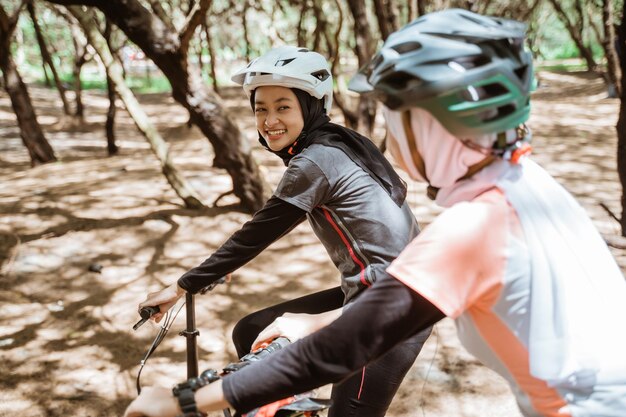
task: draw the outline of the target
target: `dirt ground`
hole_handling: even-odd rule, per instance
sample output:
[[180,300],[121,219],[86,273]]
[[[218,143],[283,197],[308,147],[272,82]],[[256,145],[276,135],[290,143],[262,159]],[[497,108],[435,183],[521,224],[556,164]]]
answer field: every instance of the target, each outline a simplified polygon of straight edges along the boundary
[[[61,162],[31,168],[7,96],[0,94],[0,416],[38,417],[43,416],[119,416],[135,394],[135,380],[141,358],[158,330],[149,323],[134,333],[131,328],[137,319],[136,306],[148,292],[160,289],[203,260],[248,218],[247,214],[223,206],[237,202],[232,196],[221,200],[220,206],[201,211],[185,210],[163,177],[148,145],[123,111],[119,112],[117,131],[120,155],[107,157],[103,124],[107,105],[105,95],[88,92],[84,97],[87,113],[84,125],[71,127],[62,119],[60,101],[54,91],[33,87],[29,89],[42,125]],[[608,215],[607,208],[618,215],[620,191],[615,164],[617,100],[607,99],[601,80],[587,74],[541,73],[541,86],[535,94],[530,124],[534,131],[534,156],[581,201],[606,239],[620,244],[618,223]],[[233,282],[195,300],[198,320],[200,368],[219,367],[235,359],[229,336],[239,317],[265,306],[336,285],[339,276],[308,225],[301,225],[235,274]],[[403,383],[388,415],[392,417],[425,416],[485,417],[519,415],[506,383],[460,348],[452,321],[441,322]],[[221,170],[211,168],[212,147],[195,128],[187,129],[185,111],[166,94],[140,96],[140,100],[170,145],[174,161],[209,205],[231,187],[230,178]],[[142,384],[171,385],[185,378],[185,340],[176,334],[185,326],[182,312],[165,340],[143,370]],[[224,99],[248,137],[268,181],[275,186],[284,168],[281,162],[257,146],[245,99],[234,89]],[[410,184],[409,199],[421,224],[425,227],[440,211],[424,195],[424,185]],[[626,267],[626,250],[611,248],[622,268]]]

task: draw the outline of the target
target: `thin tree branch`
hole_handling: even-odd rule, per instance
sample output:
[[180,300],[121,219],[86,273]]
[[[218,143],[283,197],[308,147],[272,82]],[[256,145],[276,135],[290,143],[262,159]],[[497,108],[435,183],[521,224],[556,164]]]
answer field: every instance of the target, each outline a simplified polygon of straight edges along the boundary
[[150,3],[151,8],[155,14],[170,30],[175,31],[175,29],[171,19],[165,10],[164,10],[160,0],[149,0],[149,5]]
[[15,9],[12,16],[8,16],[5,10],[0,6],[0,25],[4,26],[0,29],[6,33],[8,39],[12,34],[16,27],[17,23],[19,19],[19,15],[26,4],[27,0],[22,0],[21,4]]
[[191,39],[196,29],[203,21],[206,17],[207,12],[211,4],[211,0],[200,0],[200,3],[195,3],[179,33],[180,45],[182,51],[187,51]]

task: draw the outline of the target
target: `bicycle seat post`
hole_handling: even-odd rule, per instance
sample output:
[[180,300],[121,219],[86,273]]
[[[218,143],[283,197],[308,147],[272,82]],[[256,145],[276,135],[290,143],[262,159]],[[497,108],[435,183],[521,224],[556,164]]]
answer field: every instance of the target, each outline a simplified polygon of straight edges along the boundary
[[187,338],[186,344],[187,362],[187,378],[194,378],[199,375],[198,366],[198,359],[197,342],[196,338],[199,336],[199,332],[195,327],[195,314],[194,295],[186,292],[186,329],[178,334]]

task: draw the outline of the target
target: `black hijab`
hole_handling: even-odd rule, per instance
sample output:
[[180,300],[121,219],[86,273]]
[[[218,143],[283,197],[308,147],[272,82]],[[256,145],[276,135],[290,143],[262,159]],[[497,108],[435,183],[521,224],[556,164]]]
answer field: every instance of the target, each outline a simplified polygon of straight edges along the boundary
[[[401,206],[405,200],[407,191],[406,184],[398,175],[389,162],[369,139],[352,130],[330,122],[330,117],[325,113],[323,99],[318,99],[301,90],[292,88],[301,106],[304,122],[303,130],[294,143],[278,151],[271,150],[259,131],[259,142],[269,151],[280,157],[286,166],[292,158],[313,143],[317,143],[337,148],[341,150],[383,187],[397,205]],[[253,90],[250,99],[251,104],[254,111],[254,99],[255,95]]]

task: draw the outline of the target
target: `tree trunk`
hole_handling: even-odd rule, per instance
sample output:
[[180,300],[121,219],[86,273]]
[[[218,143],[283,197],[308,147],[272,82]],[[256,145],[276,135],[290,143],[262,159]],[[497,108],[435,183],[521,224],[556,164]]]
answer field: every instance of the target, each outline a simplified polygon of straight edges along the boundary
[[386,40],[388,36],[399,28],[398,13],[397,6],[394,0],[374,0],[375,11],[382,39]]
[[417,16],[423,16],[425,13],[426,15],[426,4],[427,0],[415,0],[417,4],[416,6],[417,10]]
[[107,93],[109,101],[109,105],[107,113],[107,117],[105,125],[106,136],[107,140],[107,152],[110,157],[118,153],[119,149],[116,143],[115,132],[114,128],[115,124],[116,108],[116,103],[115,105],[116,97],[115,90],[112,79],[107,73]]
[[20,6],[12,17],[8,16],[0,3],[0,70],[2,71],[4,87],[11,100],[12,107],[17,117],[21,138],[29,153],[32,166],[57,161],[53,150],[46,139],[38,122],[27,88],[22,79],[11,56],[10,48],[12,36],[21,7]]
[[604,36],[601,41],[607,62],[607,70],[609,82],[609,97],[614,98],[621,97],[620,72],[620,66],[615,48],[616,37],[614,23],[612,0],[603,0],[602,11],[604,30]]
[[42,58],[45,65],[47,65],[51,72],[62,102],[65,115],[70,116],[71,112],[69,104],[66,97],[66,92],[46,45],[43,35],[39,26],[33,1],[29,0],[27,3],[27,9],[31,18]]
[[[107,117],[105,125],[105,129],[107,141],[107,151],[109,156],[112,156],[118,153],[119,149],[116,143],[114,125],[115,127],[116,105],[116,96],[114,84],[109,73],[109,68],[106,68],[107,76],[106,74],[107,86],[107,94],[109,101],[109,106],[107,112]],[[108,20],[105,22],[105,29],[103,35],[109,50],[112,51],[111,40],[112,26]]]
[[302,3],[302,7],[300,11],[298,24],[297,27],[297,40],[298,46],[307,47],[306,40],[306,31],[304,27],[304,23],[306,14],[308,10],[308,0],[304,0]]
[[333,33],[329,23],[326,19],[326,15],[323,10],[323,6],[321,1],[314,1],[312,9],[317,21],[317,28],[319,32],[323,32],[327,47],[332,76],[336,81],[338,86],[333,93],[333,102],[341,111],[344,117],[344,122],[347,127],[353,128],[357,128],[359,119],[356,109],[351,109],[346,101],[342,88],[343,84],[340,80],[341,74],[339,67],[340,59],[339,55],[340,45],[340,35],[344,21],[342,8],[339,0],[335,0],[335,4],[339,15],[337,27]]
[[624,2],[622,13],[622,18],[618,33],[617,51],[621,68],[621,90],[619,115],[616,127],[617,131],[618,141],[617,161],[619,178],[622,186],[622,199],[621,197],[622,209],[621,222],[622,236],[626,236],[626,2]]
[[216,71],[216,59],[215,52],[213,44],[213,39],[210,33],[210,30],[207,24],[203,24],[206,37],[208,51],[210,59],[210,75],[212,80],[212,84],[214,91],[218,94],[220,94],[219,88]]
[[126,85],[123,76],[121,65],[115,60],[108,47],[106,40],[93,23],[93,18],[77,6],[71,6],[70,10],[80,23],[88,37],[90,43],[101,58],[117,94],[122,100],[128,112],[139,129],[143,133],[161,164],[162,171],[169,183],[188,208],[200,208],[204,206],[195,192],[188,184],[184,178],[177,170],[170,159],[169,150],[167,145],[147,116],[131,91]]
[[225,169],[232,178],[234,194],[239,197],[243,208],[252,211],[260,209],[263,204],[263,183],[256,163],[252,157],[250,147],[236,125],[223,108],[218,97],[214,95],[204,83],[197,69],[187,64],[187,46],[182,35],[173,32],[137,0],[47,0],[61,4],[83,4],[97,7],[114,23],[156,64],[171,83],[173,98],[190,112],[190,117],[210,141],[215,151],[214,166]]
[[[374,43],[371,33],[364,2],[357,0],[348,0],[348,4],[354,19],[354,31],[356,39],[356,52],[359,67],[365,65],[371,57],[373,52],[371,49]],[[357,108],[358,124],[355,128],[370,137],[373,130],[376,111],[376,104],[372,99],[361,96]]]
[[251,45],[251,41],[249,37],[249,33],[248,26],[247,17],[249,6],[248,0],[245,0],[242,13],[242,24],[244,36],[245,46],[245,55],[247,63],[251,60],[251,54],[252,56],[250,45]]
[[81,74],[83,65],[92,58],[87,49],[88,45],[87,41],[81,29],[71,14],[63,7],[54,5],[53,11],[69,24],[74,48],[74,63],[72,71],[73,75],[73,81],[75,97],[75,110],[74,115],[81,123],[84,118],[84,106],[82,100],[82,89]]
[[584,22],[583,15],[580,4],[580,0],[576,0],[576,9],[578,16],[578,21],[572,22],[562,6],[559,2],[559,0],[549,0],[565,26],[571,38],[576,45],[582,57],[586,63],[589,71],[597,71],[597,64],[594,59],[590,48],[585,44],[583,36]]

